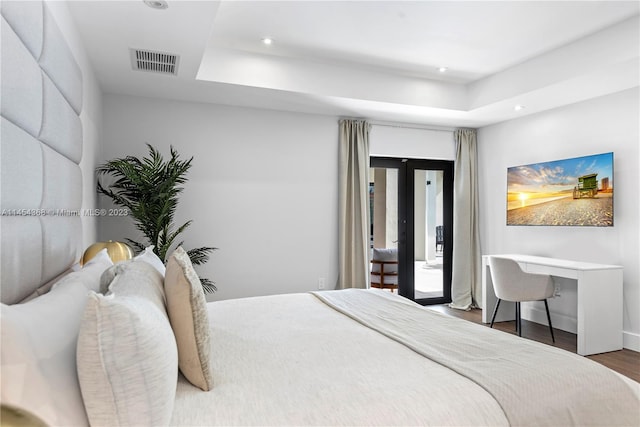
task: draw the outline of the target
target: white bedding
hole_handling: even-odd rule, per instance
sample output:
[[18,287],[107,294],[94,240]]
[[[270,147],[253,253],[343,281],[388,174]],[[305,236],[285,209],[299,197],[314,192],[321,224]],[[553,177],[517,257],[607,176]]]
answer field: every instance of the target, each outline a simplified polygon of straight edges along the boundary
[[209,319],[212,331],[212,367],[214,374],[214,389],[204,393],[180,377],[172,421],[173,425],[414,425],[508,425],[504,414],[494,399],[473,382],[460,376],[452,376],[450,371],[328,307],[310,293],[223,301],[209,304]]
[[204,393],[180,377],[171,425],[185,426],[206,425],[484,425],[497,426],[509,424],[501,405],[484,389],[470,380],[336,311],[311,294],[293,294],[208,303],[209,319],[212,332],[212,367],[214,374],[214,389]]
[[511,425],[562,426],[574,425],[625,426],[638,424],[640,420],[640,401],[628,385],[609,369],[589,359],[553,347],[517,337],[429,311],[405,299],[383,292],[368,292],[356,289],[350,289],[345,291],[316,293],[319,298],[338,311],[381,333],[482,386],[500,405]]

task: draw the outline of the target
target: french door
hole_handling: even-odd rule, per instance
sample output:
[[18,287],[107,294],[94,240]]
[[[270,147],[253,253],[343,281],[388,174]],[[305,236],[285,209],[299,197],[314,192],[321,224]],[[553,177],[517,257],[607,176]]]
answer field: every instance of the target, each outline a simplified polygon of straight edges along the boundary
[[453,207],[453,161],[372,157],[370,161],[371,171],[370,178],[371,218],[371,248],[398,249],[398,293],[423,305],[451,302],[451,286]]

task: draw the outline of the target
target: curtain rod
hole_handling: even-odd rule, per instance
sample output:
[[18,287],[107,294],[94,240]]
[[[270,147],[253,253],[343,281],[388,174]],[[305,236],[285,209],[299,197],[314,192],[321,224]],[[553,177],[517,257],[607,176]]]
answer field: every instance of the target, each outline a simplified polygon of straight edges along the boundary
[[456,128],[442,127],[430,127],[426,125],[424,126],[419,125],[415,124],[415,125],[404,124],[384,122],[373,121],[369,121],[370,124],[374,126],[379,126],[397,128],[413,129],[422,130],[427,130],[445,132],[454,132]]

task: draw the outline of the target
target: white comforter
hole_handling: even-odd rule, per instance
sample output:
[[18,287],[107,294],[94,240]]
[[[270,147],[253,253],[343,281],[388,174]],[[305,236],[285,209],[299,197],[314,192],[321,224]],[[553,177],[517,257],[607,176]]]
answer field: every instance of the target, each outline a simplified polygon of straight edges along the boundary
[[[179,382],[172,423],[179,426],[238,425],[474,425],[497,426],[509,424],[502,408],[492,395],[470,380],[336,311],[311,294],[295,294],[215,302],[208,305],[212,336],[212,357],[214,377],[214,389],[204,393],[181,378]],[[427,329],[438,325],[423,325]]]

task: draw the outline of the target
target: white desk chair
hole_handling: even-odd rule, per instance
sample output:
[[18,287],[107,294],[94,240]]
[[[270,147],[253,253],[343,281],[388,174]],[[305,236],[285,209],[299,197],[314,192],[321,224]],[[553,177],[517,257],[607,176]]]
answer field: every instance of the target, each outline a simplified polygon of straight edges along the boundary
[[492,256],[489,259],[490,270],[495,293],[498,299],[493,314],[491,322],[492,328],[501,300],[504,300],[516,303],[516,329],[519,336],[522,336],[521,313],[520,303],[523,301],[535,301],[544,300],[549,327],[551,333],[552,341],[555,342],[547,300],[550,297],[554,295],[554,285],[551,276],[547,275],[527,273],[522,270],[516,261],[506,258]]

